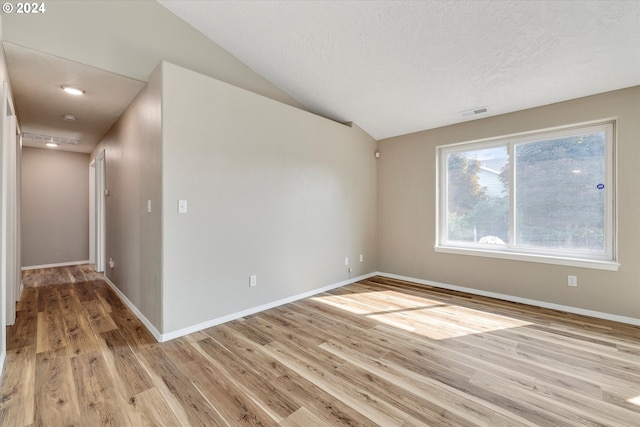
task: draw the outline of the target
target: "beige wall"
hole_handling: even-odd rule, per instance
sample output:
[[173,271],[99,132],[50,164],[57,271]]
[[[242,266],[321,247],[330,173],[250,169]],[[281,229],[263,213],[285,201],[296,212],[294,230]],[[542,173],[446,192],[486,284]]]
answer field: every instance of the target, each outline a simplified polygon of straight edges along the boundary
[[[105,155],[106,187],[110,194],[105,198],[106,214],[106,260],[113,259],[115,263],[114,269],[106,265],[105,274],[157,329],[161,331],[161,261],[162,243],[161,220],[162,216],[161,173],[162,148],[161,71],[158,67],[152,74],[147,85],[91,154],[92,160],[104,149]],[[148,213],[146,208],[147,200],[151,200],[152,212]]]
[[46,14],[4,14],[4,40],[20,45],[139,80],[147,81],[148,76],[163,59],[175,63],[246,89],[301,108],[300,104],[284,92],[158,3],[151,0],[131,1],[95,0],[88,1],[66,0],[46,2]]
[[[340,282],[376,270],[376,142],[359,129],[339,124],[165,62],[163,96],[163,304],[164,334],[170,332]],[[177,212],[178,199],[187,199],[189,212],[185,215]],[[249,288],[249,275],[257,275],[257,287]],[[344,257],[349,257],[353,271],[350,276],[344,263]],[[364,263],[359,262],[359,254],[364,254]]]
[[89,260],[89,156],[85,154],[35,148],[24,147],[22,153],[21,225],[22,229],[22,263],[24,267]]
[[[640,319],[640,192],[637,187],[640,180],[640,86],[628,89],[602,94],[542,107],[431,130],[379,141],[380,158],[378,173],[378,209],[379,271],[513,296]],[[435,253],[436,195],[435,146],[607,118],[617,118],[619,260],[621,266],[617,272],[441,253]],[[567,278],[569,274],[578,276],[578,288],[567,287]]]

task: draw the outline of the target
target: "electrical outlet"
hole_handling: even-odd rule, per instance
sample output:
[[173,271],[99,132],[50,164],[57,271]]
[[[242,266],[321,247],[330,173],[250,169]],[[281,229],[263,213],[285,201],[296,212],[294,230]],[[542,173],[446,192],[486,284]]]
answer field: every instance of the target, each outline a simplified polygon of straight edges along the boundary
[[349,258],[347,257],[345,257],[345,266],[348,266],[349,264]]
[[363,262],[364,259],[363,254],[360,254],[359,259],[360,262]]
[[250,287],[254,287],[257,286],[257,276],[255,275],[251,275],[250,278]]
[[575,287],[577,287],[578,286],[577,281],[577,276],[571,275],[569,275],[568,278],[568,286]]

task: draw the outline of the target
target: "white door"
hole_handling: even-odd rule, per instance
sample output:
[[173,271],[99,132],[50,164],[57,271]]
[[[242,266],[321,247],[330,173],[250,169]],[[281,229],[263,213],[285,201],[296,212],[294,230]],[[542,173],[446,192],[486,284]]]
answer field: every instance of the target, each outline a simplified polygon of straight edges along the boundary
[[105,153],[103,149],[98,155],[96,159],[95,182],[95,189],[96,208],[95,212],[96,216],[95,225],[96,257],[95,264],[97,272],[104,272],[105,268],[105,232],[106,228],[105,219],[105,191],[106,187],[105,178]]

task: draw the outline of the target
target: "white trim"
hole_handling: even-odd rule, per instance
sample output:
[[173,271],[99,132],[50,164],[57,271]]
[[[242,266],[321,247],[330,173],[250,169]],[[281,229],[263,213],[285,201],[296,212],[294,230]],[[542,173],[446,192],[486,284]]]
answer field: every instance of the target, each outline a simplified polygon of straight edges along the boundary
[[512,252],[488,249],[454,247],[450,246],[438,245],[434,247],[435,252],[474,256],[478,256],[511,260],[531,262],[551,264],[575,267],[605,270],[612,271],[618,271],[620,264],[613,261],[602,261],[590,259],[564,258],[559,256],[545,255],[540,254]]
[[65,262],[61,263],[47,264],[42,265],[24,266],[20,269],[23,271],[38,269],[47,268],[51,268],[69,266],[79,265],[90,264],[90,260],[83,260],[81,261]]
[[503,300],[507,301],[514,302],[576,314],[638,326],[640,326],[640,319],[601,312],[569,306],[524,298],[470,288],[453,285],[389,273],[378,272],[377,275],[394,279],[407,281],[439,288],[451,290]]
[[582,122],[575,123],[567,125],[560,125],[539,129],[519,132],[494,136],[490,136],[485,138],[470,140],[454,143],[449,143],[437,146],[436,148],[459,146],[475,144],[487,142],[489,143],[503,139],[511,139],[523,137],[532,137],[534,139],[541,134],[544,134],[559,131],[569,131],[581,128],[595,126],[617,121],[618,120],[617,116],[611,116],[611,117]]
[[162,335],[153,325],[139,310],[124,294],[119,288],[104,275],[103,276],[105,282],[109,285],[125,304],[129,308],[151,333],[155,338],[159,342],[163,342]]
[[1,351],[0,354],[0,376],[3,372],[3,368],[5,363],[6,357],[6,351]]
[[[436,235],[435,250],[439,252],[519,260],[606,270],[617,271],[619,266],[617,259],[618,240],[617,229],[617,177],[616,160],[617,152],[617,123],[615,118],[606,119],[482,139],[436,146]],[[542,247],[528,248],[519,244],[516,238],[518,225],[515,217],[517,196],[515,192],[516,172],[515,146],[522,144],[534,143],[542,138],[556,138],[571,135],[577,135],[596,131],[605,133],[605,201],[604,247],[602,253],[591,253],[587,251],[557,250]],[[473,151],[502,146],[506,147],[509,154],[508,161],[510,174],[509,181],[509,239],[502,248],[487,247],[474,242],[457,242],[448,240],[448,188],[447,155],[453,153],[461,153],[469,150]]]
[[96,220],[96,193],[95,195],[96,187],[96,160],[94,159],[90,161],[89,170],[89,259],[92,264],[95,264],[96,254],[96,228],[95,224]]
[[105,272],[106,256],[106,201],[105,197],[106,189],[106,155],[104,149],[97,154],[95,161],[95,200],[95,236],[95,261],[96,271],[101,272]]
[[[1,168],[2,180],[2,200],[0,212],[1,219],[0,270],[1,293],[4,307],[2,328],[13,325],[16,319],[16,301],[19,285],[19,266],[20,259],[18,253],[19,226],[18,213],[19,196],[18,165],[18,146],[20,142],[17,138],[17,120],[13,103],[8,93],[8,85],[6,80],[3,84],[2,97],[2,127],[3,131],[2,138],[2,164]],[[6,350],[6,338],[1,348]]]
[[375,276],[378,273],[371,273],[316,289],[279,300],[258,306],[210,320],[171,332],[163,334],[161,342],[167,341],[214,326],[273,308],[302,299],[306,298],[365,279]]

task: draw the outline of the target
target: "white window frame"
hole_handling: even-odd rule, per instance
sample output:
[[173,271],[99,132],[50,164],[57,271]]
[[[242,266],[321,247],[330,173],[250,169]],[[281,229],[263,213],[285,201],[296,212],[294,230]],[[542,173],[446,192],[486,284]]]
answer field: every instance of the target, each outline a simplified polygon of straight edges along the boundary
[[[436,242],[434,248],[436,252],[477,256],[553,264],[616,271],[620,268],[617,259],[617,223],[616,148],[617,140],[615,118],[593,122],[583,123],[491,138],[437,146],[436,151],[436,177],[437,181],[436,202]],[[605,210],[605,253],[591,254],[566,250],[557,250],[541,248],[528,248],[513,246],[515,227],[515,185],[513,159],[514,146],[517,144],[561,137],[578,133],[605,131],[605,156],[606,172],[605,183],[606,194],[605,203],[609,208]],[[446,240],[447,234],[447,154],[492,148],[505,145],[510,155],[510,183],[509,234],[509,242],[504,246],[490,245]]]

